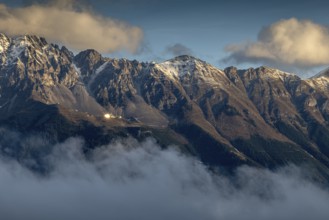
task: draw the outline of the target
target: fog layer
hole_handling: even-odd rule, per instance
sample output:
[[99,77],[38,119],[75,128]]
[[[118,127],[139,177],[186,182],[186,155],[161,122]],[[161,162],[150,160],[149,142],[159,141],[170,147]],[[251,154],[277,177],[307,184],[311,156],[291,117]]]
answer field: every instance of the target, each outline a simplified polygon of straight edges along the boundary
[[[36,174],[14,160],[2,155],[0,161],[0,219],[18,220],[23,219],[46,220],[60,220],[85,219],[104,220],[112,219],[119,220],[140,219],[147,220],[188,219],[192,220],[239,219],[288,219],[318,219],[329,219],[329,195],[327,191],[300,177],[304,171],[295,167],[286,167],[277,172],[273,172],[247,167],[238,168],[234,177],[229,178],[209,172],[207,168],[195,159],[183,155],[173,148],[161,149],[152,138],[140,143],[133,139],[118,140],[106,146],[101,147],[86,155],[82,153],[84,142],[81,138],[71,138],[63,143],[54,145],[51,153],[43,158],[50,171],[45,175]],[[24,139],[24,146],[41,145],[45,143],[40,137]],[[3,150],[6,142],[0,141]],[[20,134],[15,138],[23,138]]]

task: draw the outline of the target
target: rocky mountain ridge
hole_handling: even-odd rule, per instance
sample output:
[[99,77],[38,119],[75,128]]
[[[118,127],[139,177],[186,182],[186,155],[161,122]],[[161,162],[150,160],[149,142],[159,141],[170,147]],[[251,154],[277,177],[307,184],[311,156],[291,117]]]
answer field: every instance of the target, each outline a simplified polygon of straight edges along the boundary
[[[10,38],[2,34],[0,38],[0,118],[1,124],[23,132],[42,131],[58,141],[73,135],[85,136],[89,147],[94,147],[118,137],[133,136],[140,139],[150,136],[156,138],[163,146],[176,145],[183,151],[198,157],[204,163],[214,167],[224,167],[233,168],[238,165],[245,164],[261,167],[275,168],[287,164],[305,164],[313,168],[319,179],[329,180],[329,77],[326,71],[312,78],[304,80],[297,76],[267,67],[253,68],[242,70],[232,67],[221,70],[199,59],[189,56],[180,56],[162,63],[145,63],[134,60],[105,58],[95,50],[87,50],[75,55],[66,48],[47,43],[45,39],[35,36],[22,36]],[[105,119],[104,114],[114,115]]]

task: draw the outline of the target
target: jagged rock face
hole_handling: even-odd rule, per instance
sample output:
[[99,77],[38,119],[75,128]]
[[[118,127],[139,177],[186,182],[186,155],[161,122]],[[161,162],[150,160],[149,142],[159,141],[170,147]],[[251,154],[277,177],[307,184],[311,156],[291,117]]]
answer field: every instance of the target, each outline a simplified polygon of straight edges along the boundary
[[[109,59],[102,64],[94,68],[88,83],[91,92],[99,103],[105,107],[114,111],[124,117],[135,117],[141,120],[143,124],[167,127],[171,128],[188,138],[193,139],[193,129],[198,129],[198,135],[208,135],[206,139],[212,139],[222,144],[221,148],[243,161],[251,160],[259,164],[269,166],[307,160],[310,154],[319,158],[324,164],[329,164],[328,156],[324,146],[320,147],[315,139],[313,126],[324,125],[325,111],[314,110],[316,103],[323,103],[321,109],[327,104],[323,101],[325,92],[318,92],[319,88],[313,88],[309,81],[302,80],[297,76],[266,67],[261,67],[256,69],[238,70],[234,67],[228,68],[222,71],[198,59],[188,56],[182,56],[162,63],[140,63],[136,61]],[[196,151],[206,151],[205,147]],[[314,125],[313,120],[319,124]],[[328,132],[320,128],[322,132]]]
[[81,76],[85,83],[86,82],[90,79],[91,76],[96,70],[98,68],[107,61],[106,60],[106,59],[101,56],[101,54],[94,50],[90,49],[80,53],[76,56],[74,58],[74,63],[75,63]]
[[[329,91],[329,78],[326,71],[310,79],[303,80],[297,76],[267,67],[261,67],[254,69],[241,70],[231,67],[221,70],[199,59],[189,56],[180,56],[162,63],[145,63],[134,60],[104,58],[96,50],[86,50],[74,56],[68,49],[47,43],[45,39],[34,36],[27,36],[10,38],[0,34],[0,119],[3,123],[24,126],[29,129],[42,129],[57,133],[84,136],[92,140],[92,144],[97,144],[97,140],[88,136],[97,130],[97,137],[106,137],[109,133],[112,138],[116,135],[143,137],[143,131],[166,144],[176,144],[186,151],[197,156],[208,165],[232,167],[241,164],[248,164],[273,168],[282,165],[292,163],[300,164],[304,163],[311,164],[321,177],[329,180]],[[109,112],[117,118],[106,121],[102,116]],[[99,138],[104,141],[109,138]]]
[[78,77],[75,70],[71,65],[72,61],[72,54],[64,47],[60,48],[55,45],[49,45],[44,38],[40,38],[35,36],[28,36],[16,37],[11,39],[3,35],[2,36],[2,42],[0,42],[3,49],[1,53],[2,62],[1,69],[4,75],[9,76],[9,85],[13,85],[20,82],[25,79],[29,80],[33,83],[47,86],[51,86],[58,83],[69,87],[73,85],[77,82]]
[[[80,76],[73,64],[73,53],[64,47],[60,48],[56,45],[48,44],[44,38],[29,35],[10,38],[1,34],[0,39],[1,59],[0,80],[2,96],[0,100],[0,105],[9,113],[13,111],[16,105],[18,106],[27,99],[31,99],[37,101],[47,104],[55,104],[64,106],[68,108],[84,110],[88,112],[99,113],[103,112],[102,107],[88,98],[89,94],[83,91],[78,97],[74,93],[79,87]],[[90,108],[87,105],[91,102],[94,106]],[[81,99],[86,103],[81,105]],[[18,101],[14,98],[12,97],[18,97]]]

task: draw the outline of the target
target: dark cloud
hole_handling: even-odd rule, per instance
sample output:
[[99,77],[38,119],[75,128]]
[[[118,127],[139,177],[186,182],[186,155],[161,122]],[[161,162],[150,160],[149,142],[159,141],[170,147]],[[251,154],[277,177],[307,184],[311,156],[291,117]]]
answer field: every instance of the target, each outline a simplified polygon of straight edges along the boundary
[[165,53],[168,54],[175,56],[186,55],[193,55],[193,53],[191,49],[182,44],[178,43],[168,46],[165,50]]
[[[242,167],[237,170],[235,176],[229,179],[223,176],[211,173],[201,163],[170,148],[162,151],[153,139],[149,139],[141,143],[129,138],[116,141],[106,146],[101,147],[86,155],[82,153],[84,142],[81,138],[71,138],[62,143],[52,145],[52,153],[44,155],[44,161],[50,169],[46,176],[41,176],[36,174],[12,159],[2,156],[0,160],[0,187],[1,191],[0,204],[1,219],[19,220],[23,219],[46,220],[94,219],[99,220],[111,219],[122,220],[139,219],[148,220],[177,219],[204,220],[227,219],[263,220],[292,219],[306,220],[310,219],[325,220],[329,217],[328,205],[329,195],[327,191],[306,180],[302,176],[304,171],[294,167],[288,167],[276,172],[246,167]],[[7,136],[7,142],[1,141],[1,149],[5,148],[6,143],[11,146],[18,145],[27,149],[32,146],[49,146],[49,141],[40,135],[26,137],[21,134],[0,129],[2,137]],[[16,144],[9,141],[16,140]]]

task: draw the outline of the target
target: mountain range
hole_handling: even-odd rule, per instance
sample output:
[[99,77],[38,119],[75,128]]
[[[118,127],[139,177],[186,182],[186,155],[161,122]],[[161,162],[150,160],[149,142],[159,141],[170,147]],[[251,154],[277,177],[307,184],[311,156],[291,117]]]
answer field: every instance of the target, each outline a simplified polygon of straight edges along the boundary
[[[189,155],[195,156],[203,163],[214,169],[234,170],[237,166],[247,165],[272,169],[291,164],[308,167],[312,172],[312,177],[321,182],[329,182],[329,70],[325,70],[309,79],[302,79],[298,76],[265,66],[241,70],[234,67],[229,67],[221,70],[204,61],[191,56],[179,56],[161,63],[149,62],[141,62],[134,60],[106,58],[93,49],[83,51],[75,55],[65,47],[48,43],[44,38],[30,35],[11,37],[0,34],[0,125],[27,134],[33,132],[41,133],[54,142],[60,142],[72,136],[83,136],[86,141],[86,152],[90,149],[103,145],[116,138],[133,137],[139,140],[152,137],[163,147],[172,146]],[[19,160],[29,155],[37,156],[47,149],[26,149],[21,145],[9,154],[1,144],[2,152]]]

